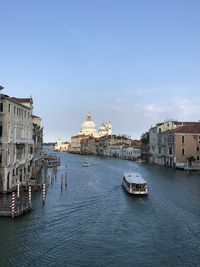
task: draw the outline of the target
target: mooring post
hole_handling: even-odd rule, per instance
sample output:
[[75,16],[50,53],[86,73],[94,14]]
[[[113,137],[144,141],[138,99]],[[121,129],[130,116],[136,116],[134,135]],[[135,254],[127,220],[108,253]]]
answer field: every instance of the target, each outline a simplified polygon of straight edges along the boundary
[[31,186],[29,186],[28,191],[28,201],[30,207],[31,205]]
[[19,198],[20,194],[20,183],[18,179],[17,184],[17,198]]
[[57,177],[57,165],[55,168],[55,180]]
[[43,183],[42,194],[43,206],[45,203],[45,191],[46,191],[45,187],[45,183]]
[[47,186],[51,185],[51,177],[52,176],[48,175],[47,179],[48,183],[47,181]]
[[51,178],[51,186],[54,180],[53,170],[52,169]]
[[67,186],[67,171],[65,169],[65,186]]
[[51,184],[52,184],[54,177],[54,166],[51,171]]
[[15,214],[15,194],[16,193],[12,192],[12,218],[14,218]]
[[61,190],[62,190],[64,186],[64,182],[63,179],[64,181],[64,176],[62,172],[61,177]]

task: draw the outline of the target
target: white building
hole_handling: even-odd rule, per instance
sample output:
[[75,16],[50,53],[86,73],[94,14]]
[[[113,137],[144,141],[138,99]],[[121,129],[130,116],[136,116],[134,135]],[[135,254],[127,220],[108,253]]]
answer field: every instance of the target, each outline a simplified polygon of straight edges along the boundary
[[99,138],[103,136],[107,136],[112,134],[112,126],[110,122],[102,123],[102,124],[98,131],[95,124],[92,120],[91,114],[89,113],[88,112],[86,119],[83,123],[81,127],[80,131],[78,134],[71,137],[71,144],[69,148],[69,152],[77,152],[77,153],[81,151],[81,141],[85,138],[89,137]]
[[55,150],[58,151],[67,151],[69,144],[70,143],[64,142],[62,142],[60,138],[59,138],[55,146]]
[[110,122],[101,123],[103,124],[101,126],[97,131],[95,123],[92,120],[91,114],[89,113],[88,112],[86,119],[83,123],[80,130],[80,135],[91,136],[98,138],[99,137],[107,135],[112,135],[112,126]]
[[79,132],[80,135],[93,136],[95,137],[97,133],[96,126],[94,122],[92,120],[91,115],[92,114],[88,113],[86,119],[83,123],[80,130],[80,134]]
[[39,125],[40,121],[40,117],[32,117],[33,105],[32,98],[16,98],[1,94],[1,104],[0,113],[1,117],[0,134],[0,192],[7,192],[11,191],[15,189],[18,181],[22,184],[27,184],[32,176],[32,168],[34,164],[34,155],[39,156],[39,150],[41,145],[42,139],[42,130]]
[[125,159],[135,160],[139,158],[141,158],[141,149],[140,147],[130,146],[125,146],[127,145],[123,146],[122,151],[122,158]]
[[161,123],[158,123],[153,127],[149,130],[149,144],[150,162],[156,164],[160,165],[164,165],[165,160],[164,157],[161,157],[161,147],[159,144],[159,134],[160,134],[169,130],[171,130],[175,129],[184,123],[180,122],[179,122],[171,120],[168,120]]

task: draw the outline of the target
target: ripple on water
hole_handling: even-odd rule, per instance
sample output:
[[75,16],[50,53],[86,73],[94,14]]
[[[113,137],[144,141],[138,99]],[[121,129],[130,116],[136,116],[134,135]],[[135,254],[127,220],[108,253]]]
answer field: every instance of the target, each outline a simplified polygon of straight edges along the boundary
[[[15,220],[0,220],[1,229],[0,234],[0,245],[1,249],[0,266],[48,266],[88,266],[130,267],[135,266],[172,266],[193,267],[199,264],[200,231],[199,194],[196,188],[200,188],[200,180],[194,177],[189,181],[186,175],[162,168],[156,168],[123,160],[71,155],[61,154],[62,170],[58,171],[58,177],[48,189],[45,205],[43,207],[40,195],[35,195],[33,211]],[[127,194],[121,186],[123,172],[132,170],[139,171],[147,180],[149,188],[149,196],[145,198],[135,198]],[[68,187],[61,191],[60,184],[60,174],[64,169],[65,163],[68,163],[67,169],[68,173]],[[90,160],[94,163],[90,168],[83,168],[82,163]]]

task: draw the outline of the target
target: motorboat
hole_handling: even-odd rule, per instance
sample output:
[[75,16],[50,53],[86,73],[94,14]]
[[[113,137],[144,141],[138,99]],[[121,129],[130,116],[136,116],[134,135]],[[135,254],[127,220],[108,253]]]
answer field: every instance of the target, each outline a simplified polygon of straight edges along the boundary
[[144,179],[140,174],[135,172],[130,172],[132,173],[124,173],[123,180],[122,179],[122,184],[127,192],[134,195],[146,195],[148,194],[147,183]]
[[91,166],[91,163],[87,162],[84,162],[83,165],[84,167],[88,167]]

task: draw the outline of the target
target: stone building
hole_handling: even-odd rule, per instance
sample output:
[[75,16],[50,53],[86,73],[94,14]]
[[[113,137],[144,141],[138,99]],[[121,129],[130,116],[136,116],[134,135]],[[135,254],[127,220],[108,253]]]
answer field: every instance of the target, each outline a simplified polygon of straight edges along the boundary
[[[4,94],[1,94],[0,103],[0,115],[1,119],[0,126],[0,192],[9,192],[15,190],[18,180],[23,185],[27,185],[33,176],[33,172],[35,172],[40,169],[41,156],[40,151],[42,144],[42,136],[43,131],[40,125],[40,118],[33,115],[33,102],[32,98],[20,98],[10,97]],[[39,164],[38,169],[36,170],[33,166]]]
[[86,119],[83,123],[82,125],[79,133],[80,135],[91,136],[98,138],[102,136],[111,135],[112,133],[112,126],[110,122],[108,122],[102,123],[98,130],[97,131],[95,123],[92,120],[91,114],[89,113],[88,112]]
[[[150,162],[160,165],[164,165],[170,167],[179,167],[187,165],[187,158],[194,157],[196,165],[200,163],[199,158],[198,149],[200,149],[198,142],[200,134],[199,122],[183,122],[165,121],[167,122],[160,123],[150,129],[149,134],[150,159]],[[182,144],[180,140],[184,140]]]
[[198,122],[194,124],[185,125],[181,127],[180,127],[173,131],[174,139],[174,145],[173,149],[174,155],[174,162],[176,167],[188,166],[191,167],[192,165],[198,167],[199,170],[200,164],[200,123]]
[[[103,124],[101,126],[97,131],[95,123],[92,120],[91,114],[89,113],[88,113],[85,120],[82,124],[80,130],[80,131],[78,134],[71,137],[71,143],[68,149],[69,152],[78,153],[83,153],[84,150],[85,152],[86,153],[90,153],[88,149],[88,147],[86,150],[86,145],[83,143],[84,139],[86,143],[89,144],[92,151],[94,152],[95,148],[90,145],[91,141],[93,145],[93,143],[92,138],[88,139],[88,137],[92,137],[97,139],[103,137],[103,136],[107,136],[112,134],[112,126],[110,122],[101,123]],[[83,146],[83,148],[80,147]]]
[[54,150],[57,151],[67,151],[68,149],[69,143],[67,142],[62,142],[60,138],[59,138],[55,146]]
[[149,130],[149,159],[150,163],[152,163],[160,165],[164,165],[164,158],[160,156],[160,147],[159,142],[160,144],[159,136],[160,134],[169,130],[173,130],[182,125],[182,123],[180,122],[175,121],[171,120],[168,121],[168,120],[161,123],[158,123],[153,127]]

